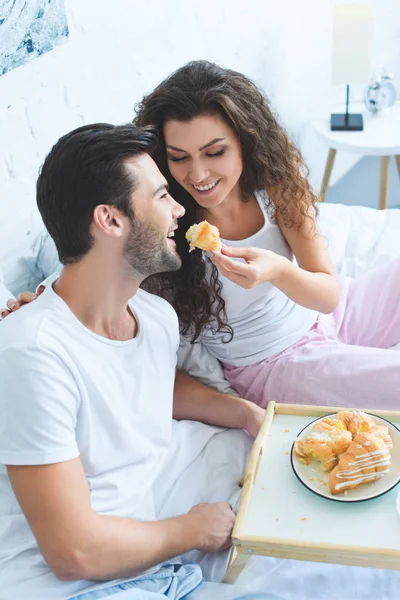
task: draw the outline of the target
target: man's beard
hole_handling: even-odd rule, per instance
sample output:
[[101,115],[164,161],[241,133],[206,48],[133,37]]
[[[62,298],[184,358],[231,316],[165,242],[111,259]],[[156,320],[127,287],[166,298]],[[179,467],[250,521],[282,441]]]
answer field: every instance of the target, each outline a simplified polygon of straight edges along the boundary
[[144,224],[143,222],[135,218],[131,226],[124,249],[124,257],[130,269],[134,271],[135,276],[146,278],[156,273],[176,271],[181,267],[182,262],[180,258],[173,248],[169,248],[167,238],[163,235],[153,226]]

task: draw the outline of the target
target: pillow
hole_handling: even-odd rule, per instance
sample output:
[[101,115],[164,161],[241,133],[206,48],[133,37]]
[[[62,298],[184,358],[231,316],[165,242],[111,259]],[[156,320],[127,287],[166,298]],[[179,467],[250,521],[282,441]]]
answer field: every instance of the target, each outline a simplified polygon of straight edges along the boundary
[[54,243],[47,230],[43,230],[35,240],[29,250],[29,252],[22,257],[24,262],[29,268],[35,280],[35,287],[50,275],[55,272],[62,270],[62,266],[59,260],[57,250]]
[[215,357],[211,355],[203,344],[199,343],[192,344],[185,336],[181,336],[180,345],[178,352],[178,359],[177,368],[187,373],[205,384],[210,386],[219,391],[234,395],[238,395],[230,386],[224,376],[222,365]]

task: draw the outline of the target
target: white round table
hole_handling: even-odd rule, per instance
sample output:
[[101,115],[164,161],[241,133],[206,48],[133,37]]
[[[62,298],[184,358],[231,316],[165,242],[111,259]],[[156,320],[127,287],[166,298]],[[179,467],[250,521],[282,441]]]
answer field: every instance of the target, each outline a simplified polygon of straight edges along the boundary
[[311,122],[318,137],[328,145],[329,150],[321,187],[319,201],[324,202],[337,150],[343,150],[365,156],[381,156],[379,208],[383,209],[387,208],[388,200],[390,157],[395,157],[398,171],[400,177],[400,105],[396,104],[387,112],[377,115],[366,112],[363,113],[364,123],[364,131],[330,131],[330,119],[318,120]]

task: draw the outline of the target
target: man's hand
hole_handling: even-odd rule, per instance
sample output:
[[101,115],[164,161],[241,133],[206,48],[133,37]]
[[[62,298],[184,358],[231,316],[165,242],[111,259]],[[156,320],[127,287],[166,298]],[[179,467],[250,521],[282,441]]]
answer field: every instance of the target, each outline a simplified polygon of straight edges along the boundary
[[196,505],[189,511],[188,516],[193,518],[196,529],[200,534],[201,543],[198,549],[207,552],[215,552],[224,550],[230,547],[232,542],[231,536],[236,517],[232,510],[231,506],[225,502],[213,503],[208,504],[204,503]]
[[22,292],[18,295],[16,299],[9,299],[7,302],[7,308],[1,309],[0,313],[0,317],[3,319],[7,317],[10,313],[16,311],[23,306],[30,303],[34,300],[44,291],[45,287],[41,285],[37,290],[35,294],[27,291]]

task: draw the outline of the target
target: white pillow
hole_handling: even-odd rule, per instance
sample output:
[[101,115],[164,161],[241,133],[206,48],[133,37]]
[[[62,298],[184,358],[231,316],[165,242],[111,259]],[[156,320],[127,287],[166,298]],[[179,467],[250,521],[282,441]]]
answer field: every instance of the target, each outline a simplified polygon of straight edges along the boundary
[[28,253],[22,257],[24,261],[29,268],[35,280],[35,286],[54,272],[62,270],[62,266],[59,260],[57,251],[53,240],[50,236],[47,230],[43,230],[35,240],[32,245]]
[[219,391],[232,394],[237,396],[238,395],[229,385],[224,375],[222,366],[218,360],[210,354],[204,345],[200,343],[191,344],[187,337],[181,336],[180,346],[178,350],[178,359],[177,368],[185,372],[194,377],[203,383],[210,386]]

